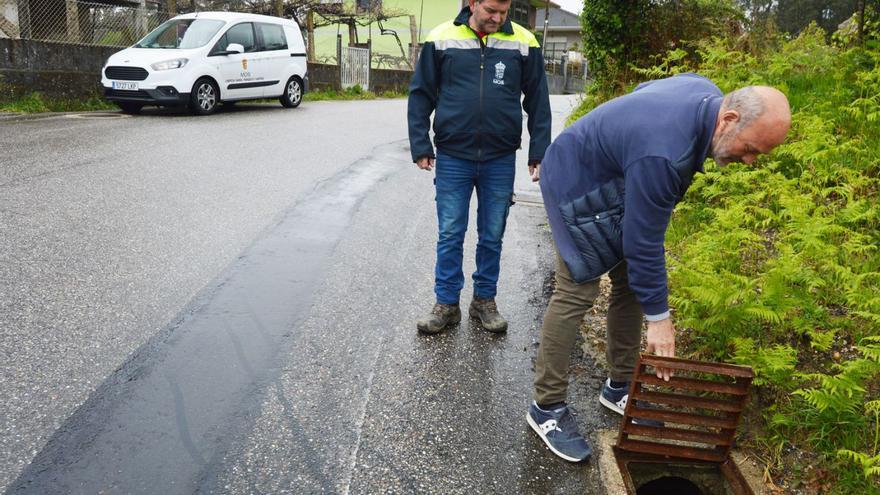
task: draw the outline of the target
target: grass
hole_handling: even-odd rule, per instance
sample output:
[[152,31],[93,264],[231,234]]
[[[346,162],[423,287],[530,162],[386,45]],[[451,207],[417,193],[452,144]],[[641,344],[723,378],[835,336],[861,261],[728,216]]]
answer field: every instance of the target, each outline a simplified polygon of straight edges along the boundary
[[38,92],[33,92],[19,98],[4,102],[0,102],[0,112],[22,113],[27,114],[33,113],[90,111],[116,109],[116,105],[98,96],[82,99],[50,99]]
[[[97,95],[83,99],[51,99],[38,92],[33,92],[18,98],[4,102],[0,102],[0,112],[27,114],[53,112],[68,112],[114,110],[119,107]],[[342,91],[328,90],[309,92],[304,95],[304,101],[331,101],[389,99],[406,97],[406,92],[386,91],[378,94],[370,91],[365,91],[359,86],[355,86]],[[278,103],[276,99],[268,100],[258,100],[256,101]]]
[[369,91],[364,90],[358,85],[339,91],[328,89],[310,92],[304,95],[304,101],[350,100],[371,100],[379,98],[403,98],[407,96],[406,92],[392,91],[386,91],[379,94]]

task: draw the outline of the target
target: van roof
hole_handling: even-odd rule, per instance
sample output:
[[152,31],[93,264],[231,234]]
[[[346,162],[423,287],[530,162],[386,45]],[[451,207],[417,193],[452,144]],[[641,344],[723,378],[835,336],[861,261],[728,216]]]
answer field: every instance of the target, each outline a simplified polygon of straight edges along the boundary
[[188,19],[193,18],[215,19],[230,22],[230,21],[249,20],[253,22],[269,22],[290,25],[298,27],[297,23],[291,19],[256,14],[232,12],[209,11],[203,12],[196,12],[179,15],[176,18]]

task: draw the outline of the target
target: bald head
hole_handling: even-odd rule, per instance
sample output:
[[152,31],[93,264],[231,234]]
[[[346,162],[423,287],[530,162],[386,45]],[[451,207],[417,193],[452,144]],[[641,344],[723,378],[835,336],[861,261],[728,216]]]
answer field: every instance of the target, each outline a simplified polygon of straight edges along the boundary
[[750,164],[761,154],[767,154],[784,141],[791,124],[791,115],[788,101],[784,94],[775,88],[764,86],[749,86],[732,92],[726,95],[720,109],[712,142],[712,157],[720,165],[738,161]]

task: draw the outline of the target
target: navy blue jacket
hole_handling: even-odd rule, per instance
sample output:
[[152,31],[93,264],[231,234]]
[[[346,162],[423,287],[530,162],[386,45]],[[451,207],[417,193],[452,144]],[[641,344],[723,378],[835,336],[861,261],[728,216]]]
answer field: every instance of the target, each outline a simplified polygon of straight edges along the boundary
[[693,74],[682,74],[673,77],[641,84],[633,92],[602,104],[567,128],[549,147],[542,165],[540,184],[555,243],[575,281],[579,283],[598,278],[625,258],[629,283],[649,319],[660,319],[668,314],[668,294],[663,239],[674,207],[680,201],[708,155],[723,94],[709,79]]
[[491,160],[514,152],[521,147],[523,108],[529,114],[528,127],[530,136],[529,163],[541,161],[550,141],[551,117],[547,84],[540,47],[531,32],[507,19],[499,31],[481,40],[468,25],[471,10],[465,6],[455,20],[440,25],[431,32],[422,47],[419,59],[410,87],[408,106],[409,136],[413,161],[425,156],[436,156],[429,138],[430,115],[434,112],[435,144],[440,151],[457,158],[476,161]]

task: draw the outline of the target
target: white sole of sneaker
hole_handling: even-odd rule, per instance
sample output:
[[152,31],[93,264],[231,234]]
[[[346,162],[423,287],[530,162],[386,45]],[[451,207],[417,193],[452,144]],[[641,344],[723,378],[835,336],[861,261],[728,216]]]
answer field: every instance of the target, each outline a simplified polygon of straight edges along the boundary
[[531,415],[527,413],[526,418],[528,423],[533,430],[542,440],[545,444],[554,454],[563,459],[570,462],[574,463],[578,463],[583,461],[587,459],[577,459],[566,455],[562,453],[556,449],[551,445],[546,437],[543,433],[540,428],[534,421],[531,417]]
[[610,410],[620,415],[624,415],[624,410],[615,404],[605,398],[604,396],[600,395],[599,400],[601,404]]

